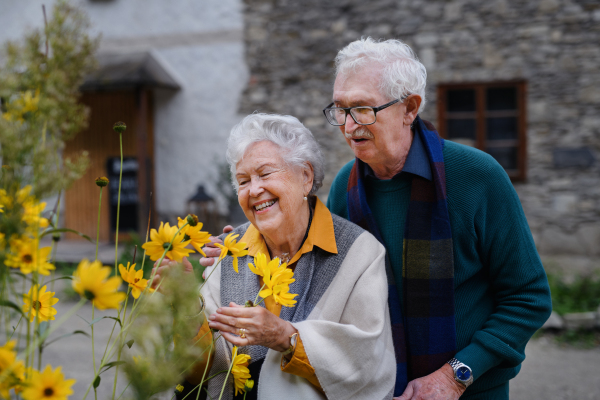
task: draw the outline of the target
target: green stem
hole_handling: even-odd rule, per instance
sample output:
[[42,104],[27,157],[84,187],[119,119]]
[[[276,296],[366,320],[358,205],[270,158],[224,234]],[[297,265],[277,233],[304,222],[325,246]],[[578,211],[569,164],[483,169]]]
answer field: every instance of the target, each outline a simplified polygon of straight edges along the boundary
[[16,331],[19,326],[20,323],[23,318],[23,316],[22,314],[17,324],[13,329],[13,331],[10,336],[7,340],[8,341],[10,341],[12,337]]
[[118,199],[117,207],[116,222],[115,247],[115,276],[117,276],[118,251],[118,241],[119,227],[120,205],[120,200],[121,190],[122,176],[123,156],[122,137],[122,133],[120,133],[120,174],[119,178]]
[[100,187],[99,202],[98,214],[97,231],[96,245],[95,252],[95,262],[98,258],[98,249],[99,241],[100,225],[101,209],[102,195],[103,187]]
[[199,292],[203,291],[202,290],[202,289],[207,282],[210,277],[214,272],[217,268],[217,267],[222,260],[220,257],[208,276],[204,281],[200,287]]
[[237,347],[235,351],[232,355],[232,359],[231,364],[227,373],[221,392],[218,400],[221,400],[222,397],[226,386],[227,386],[227,381],[235,360],[235,358],[237,355]]
[[84,305],[87,300],[83,298],[74,306],[58,320],[54,323],[50,329],[46,330],[46,332],[32,343],[27,345],[26,350],[18,355],[26,359],[33,350],[51,334],[61,325],[69,318],[73,315]]
[[263,284],[263,285],[257,294],[257,295],[253,303],[255,307],[257,305],[259,304],[255,303],[258,301],[259,295],[262,290],[263,290],[266,285],[266,283]]
[[[126,319],[127,306],[130,293],[131,289],[131,287],[129,287],[127,293],[125,304],[123,308],[123,316],[122,321],[124,322]],[[121,351],[122,353],[123,344],[125,337],[124,335],[120,335],[119,340],[119,346],[118,350],[117,361],[120,361]],[[113,391],[112,398],[113,400],[116,392],[116,390],[118,371],[119,365],[115,365],[115,377],[113,387]],[[121,326],[121,331],[123,331],[123,326]]]

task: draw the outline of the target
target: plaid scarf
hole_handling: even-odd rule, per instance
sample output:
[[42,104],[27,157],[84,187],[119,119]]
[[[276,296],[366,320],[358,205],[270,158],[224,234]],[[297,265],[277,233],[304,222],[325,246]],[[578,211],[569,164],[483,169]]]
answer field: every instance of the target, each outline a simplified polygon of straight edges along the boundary
[[[456,352],[456,337],[454,311],[454,272],[452,238],[446,198],[446,186],[443,153],[443,143],[432,124],[417,117],[413,125],[415,134],[420,135],[428,156],[432,172],[433,181],[417,176],[412,177],[410,202],[408,208],[403,244],[403,291],[405,311],[401,308],[393,272],[388,257],[386,262],[389,290],[389,305],[397,366],[396,383],[394,396],[401,396],[409,381],[432,373],[453,357]],[[349,219],[374,235],[381,243],[385,245],[372,213],[367,203],[364,182],[367,166],[357,158],[349,178],[347,193]]]

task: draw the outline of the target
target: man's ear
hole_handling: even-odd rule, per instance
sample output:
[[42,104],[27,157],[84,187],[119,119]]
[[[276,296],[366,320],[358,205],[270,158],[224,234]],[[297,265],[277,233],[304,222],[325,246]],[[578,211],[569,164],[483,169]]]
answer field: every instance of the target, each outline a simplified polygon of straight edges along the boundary
[[405,101],[406,108],[406,112],[405,114],[403,123],[406,125],[411,125],[414,120],[417,116],[422,100],[421,96],[417,94],[411,94]]

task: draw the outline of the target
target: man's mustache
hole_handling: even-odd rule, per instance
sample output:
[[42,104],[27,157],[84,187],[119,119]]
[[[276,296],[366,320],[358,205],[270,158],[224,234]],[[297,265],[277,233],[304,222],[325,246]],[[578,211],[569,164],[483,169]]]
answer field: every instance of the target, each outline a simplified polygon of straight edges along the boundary
[[365,138],[369,139],[374,138],[374,136],[367,128],[363,127],[356,129],[354,132],[350,133],[344,132],[345,137],[348,139],[352,139]]

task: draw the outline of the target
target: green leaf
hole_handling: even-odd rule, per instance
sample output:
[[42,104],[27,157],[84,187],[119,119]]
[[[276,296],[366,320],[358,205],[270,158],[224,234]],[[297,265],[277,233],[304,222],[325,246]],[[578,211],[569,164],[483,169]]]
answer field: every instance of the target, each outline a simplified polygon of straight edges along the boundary
[[39,325],[39,335],[40,337],[44,336],[45,332],[49,329],[49,322],[47,321],[41,321]]
[[44,284],[46,285],[52,282],[59,280],[65,280],[65,279],[69,280],[73,280],[73,277],[71,276],[61,276],[63,277],[56,278],[49,281]]
[[46,343],[45,346],[46,347],[55,342],[61,339],[72,336],[78,334],[82,334],[88,337],[90,337],[90,335],[84,331],[81,330],[77,330],[70,333],[64,334]]
[[78,231],[71,229],[65,228],[61,228],[59,229],[50,229],[42,233],[40,236],[43,237],[49,234],[65,232],[68,232],[76,234],[92,243],[94,243],[90,237]]
[[99,372],[102,373],[115,366],[121,365],[127,363],[124,361],[114,361],[109,363],[108,363],[101,368],[103,369]]
[[129,341],[125,343],[128,347],[130,349],[134,343],[134,340],[132,339],[130,340]]
[[112,319],[119,323],[120,327],[121,325],[122,327],[120,319],[116,317],[106,316],[102,316],[104,317],[99,317],[95,319],[91,322],[90,321],[89,326],[93,325],[103,319]]
[[2,306],[12,308],[15,310],[24,317],[26,317],[22,310],[19,306],[12,302],[8,300],[0,299],[0,306]]
[[95,390],[99,385],[101,380],[101,379],[102,378],[98,375],[95,379],[93,383],[93,386]]

